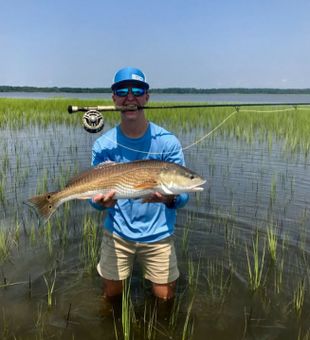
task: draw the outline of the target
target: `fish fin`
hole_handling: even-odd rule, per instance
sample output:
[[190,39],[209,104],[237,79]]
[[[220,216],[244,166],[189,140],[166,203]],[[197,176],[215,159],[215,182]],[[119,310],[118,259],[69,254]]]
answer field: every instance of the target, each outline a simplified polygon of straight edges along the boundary
[[111,166],[118,164],[119,164],[119,163],[112,161],[108,160],[103,162],[102,162],[95,166],[94,168],[97,169],[95,168],[100,168],[104,167]]
[[145,181],[139,184],[134,186],[133,188],[136,189],[141,190],[154,189],[158,184],[158,182],[154,180],[150,180],[152,179]]
[[168,187],[164,186],[162,186],[162,189],[164,193],[162,194],[167,195],[174,195],[175,193],[176,192],[172,192]]
[[86,177],[92,173],[93,175],[94,173],[94,171],[99,170],[103,168],[108,168],[106,167],[114,166],[119,163],[110,161],[106,161],[99,164],[98,165],[88,169],[73,177],[68,181],[65,187],[67,187],[75,184]]
[[53,197],[56,192],[52,192],[48,193],[32,197],[28,201],[24,203],[34,209],[38,217],[42,223],[43,224],[45,224],[51,216],[56,210],[58,206],[58,201],[54,199],[53,198]]

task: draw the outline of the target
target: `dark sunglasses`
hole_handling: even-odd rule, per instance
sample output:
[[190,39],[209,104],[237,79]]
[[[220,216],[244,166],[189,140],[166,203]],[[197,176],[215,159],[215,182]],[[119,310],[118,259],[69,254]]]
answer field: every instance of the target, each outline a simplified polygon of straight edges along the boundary
[[116,96],[121,97],[126,97],[129,93],[129,91],[131,91],[132,95],[136,97],[139,97],[145,94],[146,92],[146,90],[142,88],[138,88],[135,87],[131,88],[120,88],[115,90],[114,93]]

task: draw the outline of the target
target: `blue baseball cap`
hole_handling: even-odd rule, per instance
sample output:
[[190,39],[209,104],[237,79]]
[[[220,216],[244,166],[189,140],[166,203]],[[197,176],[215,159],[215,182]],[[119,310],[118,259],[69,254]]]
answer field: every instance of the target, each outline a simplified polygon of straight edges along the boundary
[[115,77],[114,75],[113,83],[111,87],[112,91],[113,91],[123,85],[125,85],[128,83],[132,84],[133,83],[140,87],[141,87],[147,90],[149,89],[149,85],[146,81],[146,79],[144,73],[140,70],[136,68],[129,67],[125,67],[116,72]]

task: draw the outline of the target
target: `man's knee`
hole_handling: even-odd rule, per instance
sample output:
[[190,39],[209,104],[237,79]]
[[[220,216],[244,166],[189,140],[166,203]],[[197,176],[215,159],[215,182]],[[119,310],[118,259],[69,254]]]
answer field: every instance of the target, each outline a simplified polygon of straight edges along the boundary
[[152,283],[153,293],[155,296],[161,299],[167,300],[173,298],[175,293],[176,280],[172,282],[166,284],[162,284]]
[[122,294],[123,286],[123,281],[119,281],[113,280],[104,279],[104,293],[106,297],[113,297]]

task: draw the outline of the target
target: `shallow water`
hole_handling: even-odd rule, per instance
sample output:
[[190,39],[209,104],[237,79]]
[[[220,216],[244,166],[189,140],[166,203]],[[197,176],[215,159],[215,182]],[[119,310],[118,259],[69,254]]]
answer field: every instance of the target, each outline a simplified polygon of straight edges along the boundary
[[[229,93],[205,94],[167,94],[151,93],[151,98],[152,102],[194,102],[225,103],[231,102],[232,103],[275,103],[279,102],[284,103],[310,103],[310,94],[304,94],[251,94]],[[0,98],[30,98],[34,99],[53,98],[64,98],[83,99],[111,99],[111,93],[65,93],[31,92],[0,92]]]
[[[179,211],[175,237],[181,274],[177,289],[176,306],[169,315],[170,323],[159,315],[157,324],[153,330],[149,309],[153,302],[148,283],[143,281],[141,269],[136,265],[131,281],[131,295],[136,317],[132,324],[132,333],[136,339],[145,339],[151,330],[156,339],[178,339],[182,338],[205,339],[207,334],[210,339],[303,339],[309,337],[310,232],[309,228],[310,178],[310,160],[303,152],[288,152],[282,140],[266,141],[256,138],[248,142],[225,133],[213,135],[185,153],[187,166],[204,176],[208,181],[205,191],[198,195],[192,195],[189,204]],[[36,218],[22,202],[37,193],[59,189],[74,174],[89,167],[91,146],[97,135],[88,134],[82,128],[52,125],[44,129],[35,127],[14,131],[1,130],[0,146],[1,162],[0,228],[10,234],[10,253],[1,255],[0,290],[1,309],[0,338],[32,339],[37,338],[116,339],[115,331],[120,336],[122,327],[120,318],[114,321],[111,313],[102,313],[105,306],[101,297],[101,280],[91,268],[91,261],[86,255],[85,236],[82,232],[86,216],[93,220],[98,232],[97,246],[100,241],[100,226],[101,215],[84,202],[72,202],[62,208],[52,217],[50,225],[38,228]],[[248,258],[252,264],[256,235],[258,235],[259,263],[263,263],[261,287],[253,292],[249,287]],[[185,147],[207,132],[204,128],[184,132],[176,127],[175,131]],[[277,260],[273,262],[268,250],[267,226],[272,226],[277,242]],[[299,286],[304,293],[303,306],[299,314],[293,302]],[[56,274],[51,308],[47,304],[47,281],[50,287]],[[173,324],[171,314],[176,319]]]

